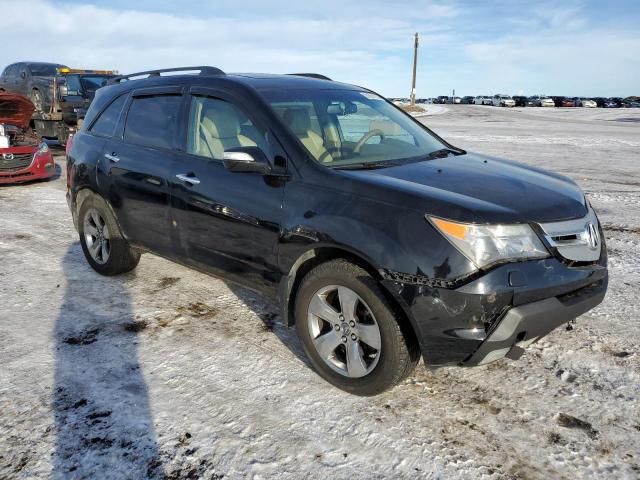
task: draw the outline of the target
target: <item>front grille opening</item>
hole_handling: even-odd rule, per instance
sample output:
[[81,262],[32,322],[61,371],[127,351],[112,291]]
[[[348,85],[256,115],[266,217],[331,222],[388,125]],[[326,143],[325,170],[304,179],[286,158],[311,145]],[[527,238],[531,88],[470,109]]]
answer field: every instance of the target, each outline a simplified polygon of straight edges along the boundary
[[579,236],[576,234],[570,234],[566,235],[562,235],[550,237],[556,242],[562,242],[575,241],[579,240]]
[[28,167],[31,163],[33,158],[33,154],[14,154],[12,158],[9,159],[4,156],[0,155],[0,172],[14,172]]

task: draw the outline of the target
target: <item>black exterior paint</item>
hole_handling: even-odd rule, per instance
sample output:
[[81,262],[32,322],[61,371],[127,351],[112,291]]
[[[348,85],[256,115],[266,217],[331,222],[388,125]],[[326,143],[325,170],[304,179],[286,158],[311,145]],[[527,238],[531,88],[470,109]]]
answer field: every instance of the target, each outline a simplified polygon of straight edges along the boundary
[[[68,198],[74,215],[76,194],[86,188],[101,194],[112,206],[125,236],[134,245],[277,298],[287,319],[293,279],[302,260],[323,251],[347,255],[375,272],[393,272],[417,278],[420,282],[391,280],[380,273],[381,283],[406,314],[418,338],[426,364],[460,364],[475,351],[499,316],[512,306],[573,291],[599,281],[606,282],[606,256],[597,264],[572,268],[558,258],[498,265],[480,272],[425,219],[425,214],[466,222],[527,223],[556,221],[582,217],[588,212],[583,194],[574,182],[566,177],[501,159],[470,154],[369,171],[331,170],[312,161],[296,137],[291,134],[260,95],[260,91],[285,88],[364,89],[321,79],[267,75],[181,76],[140,79],[100,89],[69,154]],[[186,152],[186,120],[190,94],[206,94],[233,102],[269,132],[272,151],[267,155],[273,167],[270,175],[231,172],[220,162],[207,161]],[[128,145],[123,140],[124,112],[113,139],[98,138],[87,131],[100,112],[117,96],[142,88],[183,94],[182,129],[177,148],[164,150]],[[202,182],[191,187],[176,179],[175,174],[196,175]],[[120,162],[111,164],[102,154],[118,154]]]

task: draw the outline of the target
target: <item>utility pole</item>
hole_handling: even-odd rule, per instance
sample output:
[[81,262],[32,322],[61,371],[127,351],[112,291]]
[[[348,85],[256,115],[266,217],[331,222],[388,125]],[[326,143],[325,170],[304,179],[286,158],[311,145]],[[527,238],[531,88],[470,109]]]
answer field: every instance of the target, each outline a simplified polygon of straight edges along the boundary
[[410,97],[412,106],[415,105],[416,97],[416,82],[417,60],[417,56],[419,41],[419,36],[417,32],[415,33],[414,52],[413,66],[412,85],[411,95]]

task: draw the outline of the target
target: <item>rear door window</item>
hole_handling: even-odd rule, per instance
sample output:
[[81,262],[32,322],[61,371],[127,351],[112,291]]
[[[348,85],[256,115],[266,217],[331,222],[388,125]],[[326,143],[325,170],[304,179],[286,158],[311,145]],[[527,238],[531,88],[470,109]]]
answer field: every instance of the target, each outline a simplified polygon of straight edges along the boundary
[[114,100],[102,113],[94,123],[90,130],[92,133],[100,136],[111,137],[115,130],[121,112],[128,95],[124,94]]
[[134,97],[127,115],[124,136],[126,142],[144,146],[163,148],[172,148],[177,145],[179,113],[182,100],[182,95],[158,95]]

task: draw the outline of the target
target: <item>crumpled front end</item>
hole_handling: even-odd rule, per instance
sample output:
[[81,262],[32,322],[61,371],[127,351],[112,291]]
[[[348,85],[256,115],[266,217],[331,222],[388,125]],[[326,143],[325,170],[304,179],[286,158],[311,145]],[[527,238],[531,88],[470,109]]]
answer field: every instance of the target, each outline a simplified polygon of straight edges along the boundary
[[419,341],[425,365],[482,365],[505,357],[516,359],[523,353],[525,347],[545,336],[560,325],[567,323],[603,302],[608,284],[607,255],[603,233],[591,208],[587,216],[576,220],[538,224],[539,234],[551,254],[548,258],[507,263],[495,267],[486,272],[481,271],[456,281],[441,282],[424,277],[383,271],[383,283],[410,319]]

